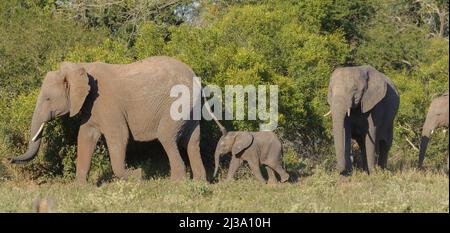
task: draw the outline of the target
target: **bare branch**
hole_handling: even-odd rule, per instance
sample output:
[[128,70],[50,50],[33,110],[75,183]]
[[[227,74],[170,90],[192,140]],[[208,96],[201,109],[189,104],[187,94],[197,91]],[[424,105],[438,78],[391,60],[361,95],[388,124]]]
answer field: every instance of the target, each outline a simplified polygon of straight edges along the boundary
[[407,138],[409,137],[405,137],[406,140],[411,146],[414,150],[419,151],[419,149]]

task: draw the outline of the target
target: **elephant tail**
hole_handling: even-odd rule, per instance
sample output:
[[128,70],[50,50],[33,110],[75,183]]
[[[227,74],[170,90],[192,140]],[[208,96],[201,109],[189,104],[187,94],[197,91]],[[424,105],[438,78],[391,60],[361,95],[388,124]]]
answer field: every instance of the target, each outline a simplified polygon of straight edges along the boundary
[[200,82],[197,77],[194,77],[194,79],[196,83],[199,87],[201,91],[201,94],[204,100],[206,107],[207,110],[210,115],[218,126],[223,135],[227,133],[227,132],[225,128],[219,121],[215,115],[211,110],[211,107],[205,97],[203,89]]

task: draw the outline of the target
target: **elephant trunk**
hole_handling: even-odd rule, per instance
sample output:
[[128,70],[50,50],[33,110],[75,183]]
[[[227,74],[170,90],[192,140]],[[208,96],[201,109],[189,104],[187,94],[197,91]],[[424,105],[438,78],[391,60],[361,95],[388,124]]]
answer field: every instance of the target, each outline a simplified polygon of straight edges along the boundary
[[214,177],[216,176],[218,171],[220,158],[220,153],[218,148],[219,148],[217,145],[214,156],[215,162]]
[[39,104],[37,104],[36,108],[33,114],[31,127],[30,134],[30,139],[27,150],[25,153],[19,156],[12,158],[11,159],[11,163],[21,163],[26,162],[33,159],[37,154],[38,151],[40,147],[41,139],[42,135],[43,127],[46,121],[50,120],[48,119],[42,119],[42,117],[40,117],[41,113],[39,109]]
[[422,135],[420,144],[419,159],[419,163],[418,167],[420,168],[423,168],[423,163],[427,146],[428,146],[429,138],[429,136],[423,136]]
[[427,118],[424,125],[422,130],[420,146],[419,157],[419,163],[418,167],[421,168],[423,167],[423,162],[425,157],[425,153],[430,139],[430,135],[431,135],[435,127],[432,121],[428,116]]
[[332,107],[331,113],[332,111],[333,129],[334,141],[335,151],[337,159],[337,168],[340,174],[345,175],[351,172],[351,163],[349,160],[351,137],[347,119],[347,115],[349,115],[349,108],[344,106],[343,108],[341,104],[335,104]]

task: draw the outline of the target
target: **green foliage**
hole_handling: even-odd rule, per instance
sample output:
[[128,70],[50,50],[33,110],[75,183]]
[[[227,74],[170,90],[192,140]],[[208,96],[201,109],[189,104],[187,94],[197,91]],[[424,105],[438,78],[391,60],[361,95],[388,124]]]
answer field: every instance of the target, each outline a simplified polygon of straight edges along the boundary
[[129,54],[130,54],[126,47],[118,42],[110,39],[106,39],[98,46],[83,46],[78,44],[73,47],[67,54],[66,60],[74,62],[90,62],[99,61],[108,63],[119,64],[124,64],[131,63],[132,59]]
[[[29,127],[31,118],[34,108],[36,98],[40,90],[36,89],[27,94],[22,94],[14,99],[8,98],[4,91],[0,91],[0,135],[2,135],[1,139],[0,149],[2,157],[11,156],[16,153],[24,152],[26,148],[29,137]],[[6,156],[5,153],[9,153]]]
[[305,1],[299,1],[298,3],[300,10],[300,14],[299,18],[312,28],[316,27],[322,31],[327,32],[333,32],[337,30],[342,30],[345,34],[347,40],[351,41],[359,39],[360,35],[360,27],[366,24],[372,15],[374,10],[371,1],[363,0],[309,0]]
[[149,23],[142,25],[138,33],[137,39],[136,43],[134,47],[135,54],[138,59],[144,59],[151,56],[162,55],[162,50],[164,47],[164,32],[162,28],[153,23]]
[[369,29],[365,33],[365,40],[358,49],[356,57],[357,62],[361,64],[370,64],[379,69],[395,69],[399,70],[405,68],[411,69],[418,65],[419,65],[427,46],[426,37],[426,33],[424,30],[413,25],[409,25],[401,31],[391,24],[387,23],[385,24],[378,24]]
[[67,19],[58,15],[52,16],[52,12],[46,9],[42,9],[35,5],[34,1],[19,1],[7,0],[0,3],[0,36],[2,39],[0,42],[0,86],[9,93],[16,93],[27,92],[39,86],[41,80],[45,73],[54,68],[55,63],[62,61],[67,51],[74,43],[85,44],[96,44],[98,38],[104,36],[103,30],[93,31],[85,30],[75,22]]
[[75,18],[77,22],[88,28],[96,30],[103,29],[107,30],[111,36],[130,47],[133,46],[140,27],[145,24],[155,22],[159,24],[169,24],[167,25],[180,24],[190,19],[185,16],[196,12],[195,4],[195,0],[181,0],[167,1],[163,0],[141,1],[127,1],[105,0],[86,1],[84,0],[62,0],[58,1],[50,0],[45,1],[39,1],[42,8],[55,12],[67,18]]

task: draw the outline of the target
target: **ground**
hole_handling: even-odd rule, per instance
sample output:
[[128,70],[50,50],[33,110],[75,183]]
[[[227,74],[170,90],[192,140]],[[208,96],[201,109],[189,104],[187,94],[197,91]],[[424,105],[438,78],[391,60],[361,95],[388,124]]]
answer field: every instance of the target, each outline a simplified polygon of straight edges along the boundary
[[400,172],[383,171],[370,176],[363,173],[356,173],[349,177],[341,177],[335,174],[319,170],[310,176],[300,178],[297,182],[272,185],[264,185],[260,184],[250,177],[227,183],[210,184],[188,180],[180,183],[174,183],[167,179],[152,179],[140,181],[123,181],[117,180],[103,184],[98,187],[92,184],[82,185],[71,183],[54,181],[40,185],[30,182],[0,181],[0,212],[31,212],[33,200],[37,197],[50,197],[53,203],[52,212],[445,212],[449,213],[449,181],[448,174],[417,171],[413,170]]

